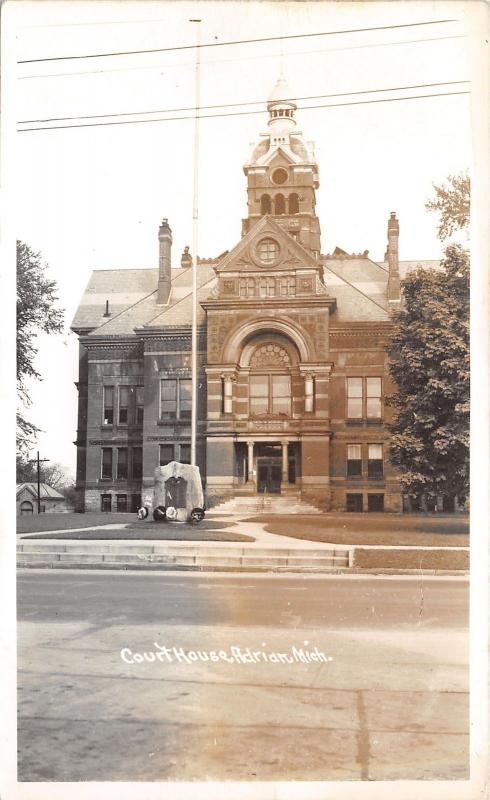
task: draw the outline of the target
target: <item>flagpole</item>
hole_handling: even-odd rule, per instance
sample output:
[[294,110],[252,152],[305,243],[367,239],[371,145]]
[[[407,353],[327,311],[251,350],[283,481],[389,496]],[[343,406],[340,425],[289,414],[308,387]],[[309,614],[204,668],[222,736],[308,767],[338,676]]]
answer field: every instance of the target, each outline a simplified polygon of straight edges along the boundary
[[192,325],[191,348],[192,386],[191,393],[191,464],[196,465],[197,415],[198,360],[197,355],[197,286],[198,230],[199,181],[199,138],[200,102],[200,19],[192,19],[189,21],[196,24],[196,50],[195,73],[195,114],[194,137],[194,164],[193,187],[193,244],[192,253],[193,257],[192,278]]

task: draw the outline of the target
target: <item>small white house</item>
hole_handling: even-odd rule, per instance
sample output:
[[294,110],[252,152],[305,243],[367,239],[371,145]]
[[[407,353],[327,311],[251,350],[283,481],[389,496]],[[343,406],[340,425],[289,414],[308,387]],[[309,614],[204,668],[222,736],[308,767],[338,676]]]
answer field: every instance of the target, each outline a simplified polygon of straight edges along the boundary
[[[22,516],[36,514],[38,513],[37,492],[37,482],[25,483],[17,484],[16,491],[16,510],[17,516]],[[55,489],[44,483],[40,483],[40,490],[41,512],[66,512],[70,510],[68,507],[64,496]]]

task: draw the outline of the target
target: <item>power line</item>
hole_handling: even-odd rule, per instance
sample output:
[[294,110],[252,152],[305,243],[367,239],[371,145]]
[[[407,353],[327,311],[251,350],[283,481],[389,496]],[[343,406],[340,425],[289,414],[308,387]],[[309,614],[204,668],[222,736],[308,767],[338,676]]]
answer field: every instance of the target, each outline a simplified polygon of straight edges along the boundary
[[[174,63],[167,64],[143,65],[127,67],[69,72],[48,73],[35,75],[17,76],[17,80],[40,79],[90,75],[94,75],[143,70],[152,70],[182,68],[190,66],[194,66],[194,62]],[[292,51],[288,53],[288,59],[294,58],[303,55],[320,54],[370,48],[395,46],[409,44],[450,40],[454,39],[465,38],[463,34],[437,37],[428,37],[421,39],[371,43],[344,47],[315,49],[314,50]],[[278,53],[265,54],[228,59],[218,59],[202,61],[202,65],[230,63],[244,61],[274,59],[278,57]]]
[[[48,126],[19,129],[18,132],[24,132],[48,130],[94,127],[151,123],[192,120],[195,117],[170,117],[166,118],[141,120],[125,120],[108,122],[86,123],[67,125]],[[324,108],[331,108],[369,104],[395,102],[420,99],[451,96],[469,94],[469,91],[454,92],[432,93],[428,94],[395,98],[366,100],[343,103],[324,104],[300,107],[300,110],[310,110]],[[261,110],[243,111],[219,114],[201,115],[199,119],[209,119],[258,114],[265,113]]]
[[[296,39],[365,32],[370,32],[380,30],[396,29],[457,22],[457,19],[444,19],[424,22],[419,22],[382,26],[376,26],[365,28],[288,35],[229,41],[225,42],[215,42],[200,44],[199,48],[206,48],[266,42],[281,40]],[[106,53],[87,54],[19,60],[17,64],[47,62],[65,60],[75,60],[89,58],[99,58],[128,55],[196,49],[196,45],[181,45],[179,46],[129,51],[118,51]]]
[[[109,117],[132,116],[151,114],[169,113],[192,112],[196,111],[196,107],[179,107],[146,111],[124,112],[71,116],[52,118],[20,120],[17,124],[27,124],[62,121],[105,118]],[[450,81],[375,89],[353,91],[292,98],[284,98],[284,101],[300,101],[321,99],[344,96],[360,95],[372,93],[397,91],[427,88],[468,83],[469,81],[464,80],[460,81]],[[264,100],[256,101],[241,102],[200,106],[200,110],[207,110],[223,108],[228,108],[258,105],[265,106]]]

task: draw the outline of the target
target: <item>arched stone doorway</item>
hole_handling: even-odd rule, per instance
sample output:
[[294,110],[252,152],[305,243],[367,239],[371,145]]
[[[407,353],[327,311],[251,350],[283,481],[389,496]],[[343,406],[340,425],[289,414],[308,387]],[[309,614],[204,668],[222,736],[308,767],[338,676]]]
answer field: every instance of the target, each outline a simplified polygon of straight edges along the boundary
[[21,516],[26,515],[32,515],[33,513],[33,506],[32,502],[26,500],[21,502],[20,508],[20,512]]
[[300,442],[292,429],[293,421],[301,416],[304,404],[304,384],[299,367],[302,358],[297,344],[283,331],[271,328],[249,334],[242,340],[239,353],[235,387],[237,396],[243,401],[240,411],[246,418],[248,435],[238,436],[234,446],[235,481],[243,490],[260,494],[281,494],[295,489],[300,472]]

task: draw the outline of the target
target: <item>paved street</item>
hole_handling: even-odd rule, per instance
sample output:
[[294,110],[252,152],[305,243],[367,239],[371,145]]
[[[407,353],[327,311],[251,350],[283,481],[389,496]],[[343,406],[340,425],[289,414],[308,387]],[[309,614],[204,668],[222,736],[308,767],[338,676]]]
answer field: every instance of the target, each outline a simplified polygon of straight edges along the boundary
[[462,578],[325,575],[291,576],[61,571],[19,571],[19,781],[135,780],[268,780],[443,779],[467,777],[467,622],[468,582]]

